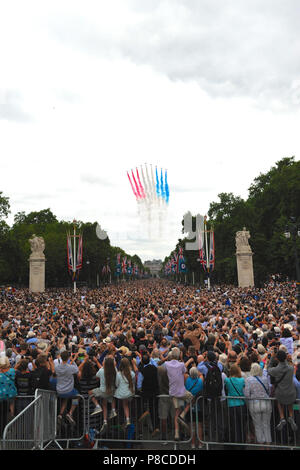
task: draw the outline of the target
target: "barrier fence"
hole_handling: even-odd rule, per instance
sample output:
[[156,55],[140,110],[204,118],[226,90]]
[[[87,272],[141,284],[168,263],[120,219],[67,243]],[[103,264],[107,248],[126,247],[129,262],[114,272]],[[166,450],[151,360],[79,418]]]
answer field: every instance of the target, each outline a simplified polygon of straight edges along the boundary
[[300,449],[300,400],[297,400],[293,406],[292,418],[296,424],[297,430],[289,421],[289,416],[288,407],[284,407],[286,424],[279,430],[277,429],[280,419],[277,402],[275,398],[260,399],[248,398],[240,398],[228,396],[212,400],[206,399],[202,397],[197,398],[195,406],[196,409],[195,418],[197,437],[207,448],[211,447],[216,448],[225,447],[250,449],[253,448],[275,448]]
[[[115,418],[110,419],[110,414],[112,411],[112,404],[107,402],[107,425],[103,430],[102,426],[104,421],[103,412],[95,417],[90,414],[95,410],[90,397],[87,403],[87,420],[86,424],[88,429],[95,429],[94,440],[95,438],[95,448],[102,444],[125,443],[127,448],[138,447],[139,444],[155,445],[153,444],[171,445],[175,450],[179,444],[189,444],[191,440],[192,409],[187,412],[185,423],[183,420],[178,427],[178,439],[175,439],[175,410],[172,398],[167,395],[163,395],[148,397],[144,397],[136,394],[128,403],[129,417],[130,423],[127,422],[122,401],[117,399],[116,404],[116,414]],[[96,424],[95,419],[99,421]]]
[[293,416],[298,428],[294,428],[289,421],[288,409],[286,409],[286,425],[280,430],[276,429],[280,419],[276,399],[249,399],[233,397],[224,397],[212,400],[199,397],[193,401],[184,418],[179,418],[179,434],[175,440],[175,411],[172,399],[166,395],[151,397],[134,396],[128,403],[130,423],[126,421],[127,408],[121,400],[116,400],[116,415],[112,416],[112,403],[107,402],[107,425],[104,426],[105,401],[101,400],[102,412],[92,416],[95,406],[89,397],[77,396],[72,422],[66,418],[74,401],[69,400],[62,420],[57,419],[63,401],[52,391],[37,390],[34,396],[16,398],[14,405],[16,415],[13,419],[9,419],[10,408],[8,403],[0,402],[1,449],[46,449],[53,445],[61,449],[85,447],[96,448],[160,448],[161,444],[173,449],[188,449],[197,444],[204,449],[234,448],[238,449],[265,448],[300,449],[300,399],[294,404]]

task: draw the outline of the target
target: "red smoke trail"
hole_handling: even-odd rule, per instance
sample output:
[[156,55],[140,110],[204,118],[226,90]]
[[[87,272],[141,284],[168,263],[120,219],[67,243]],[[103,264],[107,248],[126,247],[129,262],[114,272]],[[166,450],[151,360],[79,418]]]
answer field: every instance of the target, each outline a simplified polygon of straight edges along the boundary
[[136,190],[138,197],[138,198],[142,198],[137,182],[134,175],[133,170],[131,170],[133,179],[135,184]]
[[136,198],[138,198],[138,196],[135,190],[130,177],[129,173],[127,172],[128,179],[129,179],[132,190]]

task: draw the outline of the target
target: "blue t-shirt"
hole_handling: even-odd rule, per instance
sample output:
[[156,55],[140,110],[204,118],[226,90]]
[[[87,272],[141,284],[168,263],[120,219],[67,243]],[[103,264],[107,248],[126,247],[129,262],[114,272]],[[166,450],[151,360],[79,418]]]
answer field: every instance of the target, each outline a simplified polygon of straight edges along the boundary
[[[227,377],[224,382],[225,386],[226,394],[229,397],[240,396],[244,396],[244,393],[245,381],[243,377],[239,378],[240,377]],[[241,399],[228,398],[228,407],[241,406],[245,405],[245,401]]]
[[188,377],[185,383],[185,388],[193,394],[193,396],[195,396],[199,394],[203,389],[203,382],[201,378],[200,377],[195,379]]

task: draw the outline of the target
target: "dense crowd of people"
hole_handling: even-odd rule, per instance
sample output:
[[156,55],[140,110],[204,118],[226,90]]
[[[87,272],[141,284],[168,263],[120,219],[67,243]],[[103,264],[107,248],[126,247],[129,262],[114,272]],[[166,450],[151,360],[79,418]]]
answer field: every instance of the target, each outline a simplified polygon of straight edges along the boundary
[[[299,410],[296,403],[300,396],[300,320],[297,308],[295,286],[289,282],[280,282],[274,277],[261,288],[242,289],[232,286],[215,286],[210,289],[184,285],[157,279],[121,282],[96,289],[78,289],[76,294],[67,289],[52,289],[39,294],[30,293],[27,289],[3,289],[0,293],[0,398],[1,434],[6,423],[26,405],[26,400],[36,389],[55,390],[59,399],[58,424],[64,419],[71,424],[75,423],[74,412],[78,405],[78,394],[82,395],[92,402],[91,417],[102,415],[100,434],[106,433],[108,420],[116,417],[120,403],[125,420],[124,427],[131,425],[130,402],[137,393],[143,397],[143,409],[139,418],[140,423],[149,418],[154,423],[153,436],[157,432],[167,433],[167,419],[170,414],[174,425],[174,440],[180,440],[180,429],[190,430],[186,417],[191,413],[195,417],[195,400],[199,397],[205,398],[212,409],[211,420],[217,420],[225,406],[231,423],[235,423],[234,435],[227,436],[230,442],[245,440],[243,429],[237,429],[247,408],[251,417],[256,442],[266,444],[272,441],[270,426],[272,407],[268,398],[275,397],[278,415],[277,432],[287,428],[296,433]],[[201,446],[203,412],[199,409],[198,432],[192,431],[192,447]],[[225,425],[223,420],[213,424],[221,432]],[[16,395],[25,399],[16,400]]]

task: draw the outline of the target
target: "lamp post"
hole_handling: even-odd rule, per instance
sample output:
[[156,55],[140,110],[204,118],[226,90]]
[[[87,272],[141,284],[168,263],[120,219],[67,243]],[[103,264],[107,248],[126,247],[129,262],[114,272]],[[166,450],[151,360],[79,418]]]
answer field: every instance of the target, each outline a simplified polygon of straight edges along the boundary
[[297,310],[299,310],[300,308],[300,273],[299,260],[297,246],[297,239],[300,235],[300,229],[297,223],[296,224],[296,220],[295,216],[290,218],[291,221],[286,227],[284,234],[284,236],[288,239],[292,239],[294,251],[294,255],[296,272],[296,290],[297,306]]
[[88,259],[86,262],[88,270],[88,287],[90,287],[90,262]]

